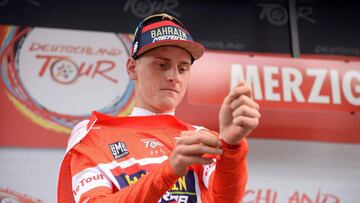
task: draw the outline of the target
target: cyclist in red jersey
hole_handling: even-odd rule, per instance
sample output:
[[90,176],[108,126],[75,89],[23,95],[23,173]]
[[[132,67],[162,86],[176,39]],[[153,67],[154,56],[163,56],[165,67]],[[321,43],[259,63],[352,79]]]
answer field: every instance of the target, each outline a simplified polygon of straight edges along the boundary
[[127,62],[127,69],[129,76],[135,83],[135,108],[128,117],[113,117],[94,112],[89,120],[82,121],[73,130],[60,171],[58,186],[58,202],[180,202],[236,202],[240,202],[244,193],[247,181],[247,168],[246,164],[247,146],[246,138],[258,124],[260,116],[259,106],[252,98],[252,89],[242,81],[224,98],[219,114],[219,134],[202,127],[184,123],[176,118],[174,114],[176,107],[181,101],[186,91],[193,62],[201,57],[205,50],[203,46],[193,40],[190,34],[178,20],[168,14],[157,14],[144,19],[138,26],[134,36],[132,53]]

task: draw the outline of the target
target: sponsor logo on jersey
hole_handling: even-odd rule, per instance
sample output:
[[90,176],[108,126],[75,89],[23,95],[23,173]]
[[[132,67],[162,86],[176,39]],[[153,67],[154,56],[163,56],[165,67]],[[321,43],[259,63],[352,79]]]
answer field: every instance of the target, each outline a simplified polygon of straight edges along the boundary
[[[194,173],[191,169],[186,176],[180,177],[174,185],[160,198],[158,202],[161,203],[177,202],[178,203],[188,203],[197,202],[197,198],[195,186],[195,177]],[[135,183],[148,173],[146,169],[142,168],[138,163],[126,168],[116,167],[111,170],[111,171],[118,183],[121,189],[125,188],[130,185]],[[157,171],[152,171],[155,172]]]
[[164,194],[162,198],[157,202],[161,203],[170,202],[176,201],[178,203],[184,203],[197,202],[197,199],[195,187],[195,179],[194,172],[190,170],[187,174],[186,176],[180,177],[176,183],[172,186],[168,192]]
[[137,172],[132,174],[123,173],[120,175],[116,177],[115,177],[121,187],[122,188],[126,187],[134,183],[135,183],[143,176],[147,173],[145,170],[141,170]]
[[84,187],[88,187],[88,185],[97,184],[93,182],[95,182],[99,180],[104,180],[105,178],[106,177],[102,174],[97,174],[95,175],[89,176],[85,178],[82,178],[77,184],[73,190],[73,193],[75,196],[79,194],[77,193],[80,192]]
[[117,167],[111,169],[111,172],[117,181],[121,189],[122,189],[134,183],[135,183],[143,176],[148,172],[144,169],[138,164],[135,164],[125,168]]
[[117,143],[113,143],[109,145],[110,149],[111,152],[114,158],[114,159],[118,159],[123,157],[129,154],[128,150],[125,143],[123,142],[115,142]]
[[145,148],[149,150],[150,155],[154,155],[165,154],[164,145],[158,140],[154,138],[145,138],[140,141],[144,144]]

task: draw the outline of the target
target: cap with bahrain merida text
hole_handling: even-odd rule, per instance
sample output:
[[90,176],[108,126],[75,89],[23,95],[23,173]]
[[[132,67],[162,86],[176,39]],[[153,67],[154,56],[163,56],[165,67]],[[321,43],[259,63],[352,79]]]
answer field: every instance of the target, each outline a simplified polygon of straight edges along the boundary
[[204,46],[199,43],[195,42],[189,32],[185,28],[181,22],[175,18],[165,13],[150,16],[144,19],[137,27],[135,32],[134,37],[132,52],[132,58],[136,59],[143,53],[149,50],[157,47],[164,46],[168,45],[181,47],[190,53],[192,57],[192,61],[199,59],[203,54],[205,50]]

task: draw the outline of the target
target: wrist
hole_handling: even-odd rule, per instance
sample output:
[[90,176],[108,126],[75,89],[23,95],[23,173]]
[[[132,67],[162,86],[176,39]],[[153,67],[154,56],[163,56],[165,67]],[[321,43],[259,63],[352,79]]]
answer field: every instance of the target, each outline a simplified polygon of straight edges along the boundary
[[245,137],[234,137],[228,136],[224,133],[220,133],[220,137],[222,141],[223,140],[226,144],[232,145],[236,145],[240,143],[243,139]]
[[234,144],[233,143],[229,143],[229,142],[222,138],[221,139],[222,145],[224,148],[231,149],[237,149],[241,147],[241,144],[243,139],[242,139],[238,142]]

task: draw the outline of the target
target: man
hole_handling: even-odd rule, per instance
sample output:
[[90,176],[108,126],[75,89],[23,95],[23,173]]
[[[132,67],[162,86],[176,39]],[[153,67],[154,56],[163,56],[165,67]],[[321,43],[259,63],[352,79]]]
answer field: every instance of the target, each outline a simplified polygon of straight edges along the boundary
[[132,53],[127,62],[127,70],[131,79],[135,81],[135,108],[129,117],[110,117],[95,112],[90,119],[82,122],[75,127],[69,141],[67,152],[62,164],[59,178],[58,197],[58,202],[199,202],[240,202],[246,186],[247,178],[246,160],[247,144],[245,138],[258,124],[260,116],[258,104],[252,100],[252,90],[244,82],[240,82],[225,98],[219,114],[220,135],[204,128],[183,123],[174,117],[175,108],[181,101],[186,91],[193,62],[199,58],[204,52],[203,46],[193,41],[192,37],[182,24],[174,18],[166,14],[158,14],[147,18],[140,23],[135,33]]

